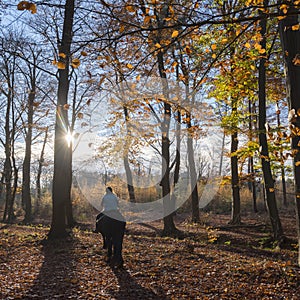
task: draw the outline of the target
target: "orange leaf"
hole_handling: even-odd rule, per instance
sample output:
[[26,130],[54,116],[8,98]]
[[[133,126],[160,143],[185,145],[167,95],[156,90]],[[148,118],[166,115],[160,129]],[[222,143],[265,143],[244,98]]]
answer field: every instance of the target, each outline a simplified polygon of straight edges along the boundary
[[174,30],[171,37],[174,38],[175,38],[179,35],[179,31],[178,30]]
[[129,63],[128,62],[126,66],[128,67],[126,68],[133,69],[133,65]]
[[65,63],[61,62],[57,62],[57,64],[56,64],[58,69],[65,69],[66,66]]
[[211,44],[211,49],[214,50],[216,50],[217,46],[218,45],[214,44],[212,46]]
[[33,3],[26,1],[23,1],[19,2],[17,6],[17,10],[27,10],[31,12],[33,14],[35,14],[37,12],[36,5]]
[[78,68],[80,64],[80,60],[78,58],[74,58],[71,63],[72,67],[74,68]]

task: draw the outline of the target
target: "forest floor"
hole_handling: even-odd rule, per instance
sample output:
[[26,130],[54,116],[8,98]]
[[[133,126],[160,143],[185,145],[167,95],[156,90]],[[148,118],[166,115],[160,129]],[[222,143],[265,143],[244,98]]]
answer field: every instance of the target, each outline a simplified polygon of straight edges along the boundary
[[184,233],[180,238],[162,237],[160,233],[163,225],[161,221],[145,224],[128,224],[123,247],[124,269],[112,269],[104,260],[105,254],[99,234],[92,233],[93,224],[86,224],[74,229],[71,237],[66,240],[49,241],[45,239],[50,227],[44,226],[8,225],[0,222],[0,299],[135,299],[296,299],[300,298],[300,269],[296,266],[297,258],[297,246],[295,217],[287,215],[281,217],[287,241],[281,248],[270,242],[269,236],[270,228],[266,224],[267,216],[251,216],[243,217],[245,224],[239,227],[227,226],[230,216],[224,215],[201,214],[202,224],[192,224],[180,215],[175,218],[177,227]]

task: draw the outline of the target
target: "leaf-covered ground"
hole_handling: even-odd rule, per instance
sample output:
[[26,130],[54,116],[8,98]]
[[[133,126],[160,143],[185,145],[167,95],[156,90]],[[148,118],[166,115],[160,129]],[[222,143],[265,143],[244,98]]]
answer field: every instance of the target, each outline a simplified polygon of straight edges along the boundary
[[84,227],[74,229],[71,237],[64,241],[48,241],[44,239],[49,229],[43,226],[28,226],[0,224],[0,299],[150,299],[300,299],[300,269],[295,266],[297,261],[295,219],[289,215],[282,219],[288,240],[282,249],[268,241],[268,227],[264,225],[265,218],[260,220],[245,218],[245,225],[237,228],[226,226],[230,216],[214,215],[202,215],[205,224],[198,225],[192,224],[176,216],[177,227],[185,233],[181,238],[161,237],[159,233],[162,228],[162,222],[156,222],[149,224],[128,224],[124,244],[124,269],[112,269],[104,260],[104,252],[99,234],[92,233],[93,224],[88,224]]

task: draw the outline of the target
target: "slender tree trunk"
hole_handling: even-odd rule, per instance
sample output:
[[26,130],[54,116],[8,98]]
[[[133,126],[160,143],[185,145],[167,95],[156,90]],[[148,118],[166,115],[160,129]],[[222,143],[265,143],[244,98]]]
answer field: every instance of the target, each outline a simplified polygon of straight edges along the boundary
[[133,182],[132,174],[129,162],[129,158],[128,156],[129,150],[128,139],[130,139],[130,136],[131,132],[129,126],[130,126],[128,120],[129,122],[129,117],[128,110],[126,106],[124,106],[124,113],[126,126],[127,132],[127,136],[125,142],[124,152],[123,157],[124,166],[126,174],[127,184],[127,188],[130,202],[135,202],[135,194]]
[[194,156],[193,139],[191,129],[192,125],[190,120],[191,116],[188,112],[186,116],[187,122],[188,131],[187,144],[187,149],[189,166],[190,178],[191,189],[192,193],[191,192],[192,208],[192,221],[195,222],[200,222],[199,207],[198,189],[197,182],[197,174],[195,164]]
[[[192,123],[192,117],[191,112],[186,111],[186,116],[187,134],[187,154],[188,158],[189,170],[191,190],[191,195],[192,217],[192,222],[200,222],[199,205],[198,182],[198,180],[196,168],[194,156],[193,138]],[[189,87],[189,73],[182,54],[181,53],[180,58],[181,67],[185,80],[185,103],[189,104],[189,98],[190,94]],[[194,94],[191,102],[193,105],[195,101]],[[177,79],[179,82],[179,71],[178,72]]]
[[27,112],[28,118],[28,126],[25,138],[25,155],[23,163],[22,178],[23,181],[22,186],[22,202],[24,205],[25,210],[25,214],[24,223],[30,223],[32,220],[32,209],[31,190],[30,186],[31,178],[31,174],[30,170],[31,166],[31,151],[32,137],[33,115],[33,104],[35,97],[35,83],[34,83],[28,97],[28,114]]
[[[268,146],[265,126],[266,122],[266,65],[266,58],[263,56],[260,60],[259,69],[259,131],[259,140],[261,151],[260,156],[261,154],[262,167],[264,179],[267,205],[271,222],[273,234],[274,239],[279,241],[283,236],[283,232],[278,212],[276,201],[274,185],[274,181],[272,176]],[[267,22],[265,18],[260,21],[262,38],[261,43],[262,49],[266,49],[266,28]],[[267,7],[268,1],[264,0],[264,5]]]
[[231,219],[229,223],[235,225],[241,224],[240,203],[240,189],[239,184],[238,163],[238,159],[236,154],[234,153],[237,151],[238,147],[238,137],[236,129],[235,131],[231,136],[231,176],[232,198],[232,212]]
[[53,210],[51,227],[48,236],[50,238],[64,237],[67,235],[66,226],[66,205],[70,200],[71,184],[72,180],[71,157],[71,149],[67,147],[67,144],[65,139],[69,126],[67,110],[69,83],[69,70],[70,50],[72,39],[72,33],[74,13],[74,4],[75,0],[66,0],[64,21],[62,38],[59,52],[65,54],[64,59],[61,55],[61,60],[65,65],[65,69],[59,69],[58,93],[56,117],[55,130],[54,153],[54,170],[53,181],[52,198]]
[[224,130],[223,129],[222,141],[221,152],[220,157],[219,172],[219,176],[223,175],[222,174],[223,164],[223,159],[225,148],[225,141],[226,135]]
[[12,186],[11,188],[12,174],[11,151],[11,140],[10,123],[11,107],[12,103],[11,96],[11,92],[9,91],[7,98],[7,103],[5,121],[5,143],[4,147],[5,153],[4,170],[5,192],[6,192],[5,197],[5,205],[3,217],[3,221],[9,222],[11,221],[9,215],[12,210],[13,212]]
[[13,184],[12,191],[10,208],[8,214],[8,222],[11,223],[16,219],[16,215],[15,217],[13,206],[14,206],[15,198],[18,186],[18,171],[19,171],[16,164],[14,152],[12,156],[13,175]]
[[[279,145],[280,149],[280,160],[281,168],[280,166],[281,174],[282,191],[283,197],[283,203],[282,203],[284,207],[286,207],[288,206],[287,199],[287,192],[286,188],[285,171],[283,154],[283,149],[282,145]],[[280,117],[280,111],[278,105],[278,101],[277,104],[278,109],[276,113],[277,113],[277,125],[279,131],[280,129],[281,124]]]
[[[295,152],[294,161],[295,194],[295,200],[296,214],[298,237],[298,264],[300,267],[300,143],[300,136],[296,133],[300,128],[300,116],[299,112],[300,106],[300,84],[299,86],[300,78],[299,58],[300,48],[300,30],[292,30],[292,26],[299,24],[298,18],[299,14],[299,10],[292,5],[290,5],[288,11],[287,17],[280,21],[280,30],[282,46],[285,60],[287,89],[287,98],[289,103],[290,113],[290,126],[292,133],[292,148]],[[292,0],[291,4],[293,4]]]
[[45,131],[45,135],[42,147],[38,164],[37,176],[36,181],[36,201],[35,214],[37,214],[39,213],[41,198],[41,178],[42,170],[44,162],[44,158],[45,148],[48,137],[48,126]]
[[[172,208],[173,206],[171,202],[172,201],[170,193],[171,193],[170,184],[170,148],[169,131],[171,115],[171,107],[168,101],[164,101],[164,109],[163,120],[161,125],[162,137],[162,178],[161,182],[162,190],[163,201],[164,211],[164,226],[163,233],[166,235],[173,234],[176,230],[175,224],[173,219]],[[160,51],[157,56],[158,61],[158,65],[160,77],[162,79],[163,91],[164,96],[167,100],[169,96],[165,70],[164,66],[164,62],[163,53]]]
[[[255,185],[256,181],[254,170],[254,160],[252,155],[248,160],[248,172],[250,176],[250,189],[252,192],[252,196],[253,210],[256,214],[258,211],[257,206],[257,202],[256,183]],[[248,103],[249,115],[249,140],[252,141],[253,139],[253,129],[252,114],[253,116],[252,102],[250,99]]]

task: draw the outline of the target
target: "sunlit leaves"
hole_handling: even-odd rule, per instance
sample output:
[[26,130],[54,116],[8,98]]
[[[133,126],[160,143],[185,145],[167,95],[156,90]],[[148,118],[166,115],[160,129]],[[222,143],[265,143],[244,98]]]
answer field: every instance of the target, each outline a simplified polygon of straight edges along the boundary
[[134,67],[132,64],[128,63],[127,62],[126,67],[129,69],[133,69]]
[[172,38],[176,38],[179,34],[179,32],[180,31],[177,30],[173,31],[173,32],[171,36]]
[[298,54],[294,57],[293,61],[292,61],[295,66],[300,66],[300,54]]
[[65,69],[66,67],[65,63],[61,61],[59,61],[53,60],[52,63],[54,65],[59,69]]
[[71,65],[73,68],[78,68],[80,64],[80,60],[78,58],[74,58],[73,60],[72,58]]
[[125,8],[128,12],[133,13],[136,11],[134,6],[132,5],[126,5]]
[[34,3],[26,1],[22,1],[18,3],[17,8],[19,10],[27,10],[31,12],[33,14],[35,14],[37,11],[36,5]]
[[280,6],[280,10],[285,14],[287,14],[289,6],[286,4],[281,4]]

